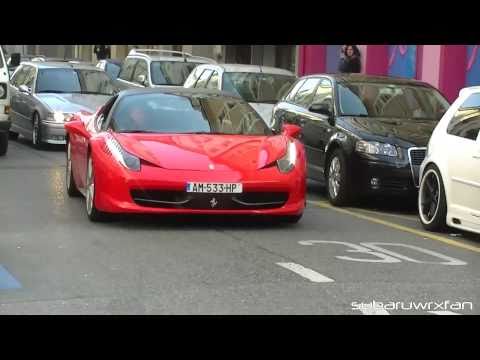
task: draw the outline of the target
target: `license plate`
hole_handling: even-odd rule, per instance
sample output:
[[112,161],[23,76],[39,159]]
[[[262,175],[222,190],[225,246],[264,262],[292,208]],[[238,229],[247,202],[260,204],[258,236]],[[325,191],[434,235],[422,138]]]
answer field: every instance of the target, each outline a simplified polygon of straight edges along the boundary
[[243,188],[241,183],[206,183],[188,182],[186,186],[186,192],[193,193],[242,193]]

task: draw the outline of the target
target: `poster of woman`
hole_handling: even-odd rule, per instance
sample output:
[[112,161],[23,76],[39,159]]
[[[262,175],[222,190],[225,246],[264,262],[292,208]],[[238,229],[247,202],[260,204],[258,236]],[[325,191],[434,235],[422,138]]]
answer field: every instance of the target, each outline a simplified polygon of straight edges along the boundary
[[388,69],[388,74],[391,76],[395,76],[409,78],[415,78],[416,72],[416,45],[390,45],[388,53],[389,54]]

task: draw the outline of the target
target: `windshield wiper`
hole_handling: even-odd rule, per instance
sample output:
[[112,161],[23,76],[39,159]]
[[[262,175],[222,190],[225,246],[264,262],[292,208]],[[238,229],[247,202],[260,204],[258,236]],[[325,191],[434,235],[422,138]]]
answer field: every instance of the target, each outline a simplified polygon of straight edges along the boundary
[[162,133],[157,131],[143,130],[116,130],[117,133]]

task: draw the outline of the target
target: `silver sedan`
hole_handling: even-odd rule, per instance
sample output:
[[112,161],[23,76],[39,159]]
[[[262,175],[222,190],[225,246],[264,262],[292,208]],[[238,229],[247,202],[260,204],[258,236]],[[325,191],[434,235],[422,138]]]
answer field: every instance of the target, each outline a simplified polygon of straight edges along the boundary
[[13,75],[10,83],[11,97],[10,119],[12,123],[9,136],[14,139],[20,134],[31,140],[35,147],[41,147],[44,143],[59,144],[65,144],[65,135],[64,122],[73,114],[77,112],[93,113],[96,109],[107,101],[114,93],[114,87],[109,77],[101,70],[92,66],[78,64],[54,62],[23,62]]

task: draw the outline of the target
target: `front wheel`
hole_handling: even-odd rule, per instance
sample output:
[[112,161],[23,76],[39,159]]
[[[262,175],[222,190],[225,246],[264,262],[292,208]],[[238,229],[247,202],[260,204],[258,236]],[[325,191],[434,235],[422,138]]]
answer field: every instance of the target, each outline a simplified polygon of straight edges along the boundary
[[327,174],[327,193],[330,203],[336,206],[344,206],[351,202],[352,194],[351,196],[352,191],[350,182],[347,176],[347,162],[344,154],[341,149],[336,149],[329,158]]
[[440,231],[445,229],[446,227],[447,205],[445,191],[442,178],[439,170],[436,166],[432,165],[426,169],[421,181],[418,198],[418,206],[419,216],[423,227],[430,231]]
[[67,194],[71,197],[78,197],[80,194],[74,180],[72,168],[71,151],[71,147],[70,142],[67,143],[66,158],[66,180]]
[[42,135],[41,128],[41,122],[40,117],[38,113],[35,113],[33,118],[32,133],[32,143],[35,148],[40,149],[43,147]]
[[4,156],[7,152],[8,148],[8,134],[5,132],[0,132],[0,156]]
[[85,196],[86,202],[86,209],[88,218],[93,222],[98,222],[107,220],[107,213],[98,210],[95,206],[95,177],[93,163],[91,156],[89,154],[87,164],[86,194]]

